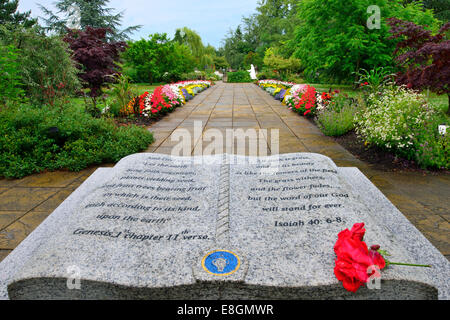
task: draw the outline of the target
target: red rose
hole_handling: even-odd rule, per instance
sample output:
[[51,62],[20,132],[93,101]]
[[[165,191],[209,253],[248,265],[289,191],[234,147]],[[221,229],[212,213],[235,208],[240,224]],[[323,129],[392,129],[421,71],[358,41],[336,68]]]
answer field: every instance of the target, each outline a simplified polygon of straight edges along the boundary
[[352,228],[350,232],[352,233],[352,237],[354,238],[357,238],[362,241],[366,230],[364,228],[364,223],[355,223]]
[[335,252],[337,257],[335,261],[335,267],[334,272],[338,280],[343,282],[343,287],[350,291],[356,292],[359,287],[368,281],[369,277],[376,271],[374,271],[369,275],[367,272],[370,266],[376,265],[382,270],[385,266],[385,262],[382,256],[375,250],[373,248],[369,251],[365,242],[362,241],[365,233],[364,223],[358,223],[353,226],[351,230],[345,229],[338,234],[338,239],[334,247]]
[[357,274],[364,274],[367,270],[362,270],[357,270],[354,265],[351,261],[347,261],[343,259],[336,259],[334,272],[338,280],[342,282],[345,289],[352,292],[356,292],[367,280],[360,280]]
[[369,256],[371,259],[373,263],[373,265],[377,265],[380,269],[383,269],[386,265],[386,263],[383,257],[378,251],[378,249],[381,247],[378,245],[374,246],[371,246],[370,250],[369,251]]
[[334,247],[334,249],[337,255],[339,255],[338,251],[339,251],[343,241],[344,240],[348,238],[357,240],[362,241],[365,233],[364,224],[365,223],[357,223],[355,224],[354,224],[351,230],[346,229],[342,231],[338,234],[338,239]]

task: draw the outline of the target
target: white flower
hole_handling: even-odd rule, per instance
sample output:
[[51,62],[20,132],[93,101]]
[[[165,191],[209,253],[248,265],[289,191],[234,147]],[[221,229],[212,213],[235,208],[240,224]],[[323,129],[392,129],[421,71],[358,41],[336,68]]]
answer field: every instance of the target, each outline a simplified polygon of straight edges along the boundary
[[108,104],[106,107],[102,109],[101,114],[105,114],[105,113],[109,112],[110,108],[110,107]]

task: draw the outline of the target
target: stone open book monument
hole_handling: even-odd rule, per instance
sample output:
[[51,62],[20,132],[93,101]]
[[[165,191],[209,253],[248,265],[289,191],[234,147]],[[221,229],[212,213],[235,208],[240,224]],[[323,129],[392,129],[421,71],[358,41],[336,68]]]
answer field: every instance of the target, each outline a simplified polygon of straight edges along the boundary
[[[257,158],[226,155],[194,158],[143,153],[125,157],[113,168],[100,168],[64,202],[0,264],[0,297],[4,299],[438,299],[450,299],[450,263],[383,195],[357,168],[338,168],[328,157],[311,153],[299,153]],[[365,240],[368,244],[377,244],[391,253],[393,261],[433,265],[432,268],[392,266],[382,270],[380,289],[360,288],[357,293],[347,292],[333,274],[335,255],[333,249],[338,232],[358,222],[365,222],[367,230]]]

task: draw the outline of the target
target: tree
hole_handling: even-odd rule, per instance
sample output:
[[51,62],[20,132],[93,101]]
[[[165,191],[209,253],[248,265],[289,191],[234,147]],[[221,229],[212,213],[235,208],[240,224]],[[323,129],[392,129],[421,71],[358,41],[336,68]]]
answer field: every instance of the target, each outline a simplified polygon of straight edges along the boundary
[[[420,4],[414,3],[403,6],[399,0],[347,0],[343,6],[341,0],[304,0],[298,4],[300,24],[297,29],[292,45],[296,48],[295,56],[300,59],[305,68],[304,75],[309,81],[329,81],[352,82],[352,74],[362,68],[368,70],[380,66],[394,66],[392,54],[395,49],[396,39],[389,39],[389,28],[385,21],[389,17],[401,17],[422,25],[426,25],[435,27],[438,23],[430,10],[423,11]],[[372,14],[367,12],[368,6],[377,5],[382,13],[379,28],[368,28],[367,22]]]
[[300,67],[300,60],[292,57],[288,59],[284,58],[278,53],[277,49],[269,48],[266,51],[264,58],[264,64],[268,67],[279,72],[284,79],[290,73],[297,71]]
[[32,11],[28,11],[23,13],[16,12],[18,8],[18,0],[0,0],[0,25],[10,24],[14,26],[21,25],[26,28],[31,27],[37,23],[37,19],[30,18],[31,12]]
[[408,3],[421,1],[423,4],[424,9],[432,9],[435,15],[435,17],[445,22],[450,20],[450,0],[404,0],[405,5],[406,4]]
[[[391,18],[388,22],[391,28],[392,38],[401,40],[397,44],[394,54],[399,54],[395,59],[401,67],[401,71],[397,75],[396,79],[397,83],[406,85],[411,88],[423,90],[428,89],[438,94],[447,94],[450,102],[450,41],[447,35],[450,28],[450,22],[446,23],[439,31],[436,35],[420,26],[413,23],[395,18]],[[447,113],[450,114],[450,106]]]
[[[94,28],[102,28],[108,30],[108,39],[115,41],[120,41],[127,40],[130,34],[142,27],[140,26],[132,26],[120,31],[119,29],[124,12],[117,13],[113,13],[114,9],[106,7],[110,0],[58,0],[55,4],[55,6],[58,10],[57,14],[41,5],[39,5],[41,9],[48,18],[41,17],[45,23],[47,31],[53,31],[61,34],[65,34],[71,20],[74,19],[78,19],[77,14],[79,14],[79,22],[81,30],[85,30],[88,26]],[[65,18],[60,18],[61,13],[67,17]],[[74,8],[78,8],[79,10],[74,10]]]
[[180,44],[184,45],[190,49],[192,56],[194,59],[195,68],[204,69],[212,68],[214,64],[214,59],[216,55],[216,51],[214,47],[210,45],[204,46],[204,45],[200,36],[197,32],[186,27],[180,28],[182,29],[177,29],[173,40]]
[[235,31],[230,30],[227,38],[226,38],[224,47],[225,57],[230,66],[234,69],[238,69],[243,68],[243,62],[245,57],[247,53],[251,51],[251,47],[244,41],[243,34],[239,25]]
[[433,9],[433,13],[434,12],[436,17],[442,21],[446,22],[450,21],[450,0],[424,0],[424,7],[429,9]]
[[213,70],[214,68],[214,59],[216,55],[216,51],[214,47],[208,44],[204,49],[203,54],[200,60],[200,67],[205,70]]
[[204,54],[205,48],[200,37],[197,32],[186,27],[180,28],[182,29],[177,29],[174,37],[174,41],[178,42],[178,43],[186,45],[190,50],[196,62],[196,66],[200,66],[200,61],[203,54]]
[[[300,22],[297,14],[298,10],[298,0],[260,0],[258,3],[257,12],[260,12],[257,16],[257,23],[259,28],[260,40],[260,49],[256,51],[263,56],[266,49],[270,47],[277,47],[279,52],[282,53],[284,58],[289,58],[294,51],[285,45],[285,44],[294,37],[295,28]],[[279,49],[284,48],[284,51]]]
[[156,34],[150,35],[149,40],[143,39],[133,42],[129,42],[129,47],[124,53],[125,65],[135,70],[135,76],[133,80],[137,82],[146,82],[151,83],[163,80],[163,77],[166,73],[165,80],[176,80],[180,77],[182,73],[188,72],[193,70],[194,63],[194,59],[189,48],[185,45],[169,39],[166,34]]
[[68,30],[68,34],[64,37],[64,41],[68,43],[70,48],[73,52],[72,58],[77,62],[80,70],[79,76],[83,83],[84,87],[90,89],[89,94],[95,106],[97,97],[102,94],[102,86],[106,83],[114,81],[114,76],[119,74],[119,68],[117,62],[119,61],[120,53],[126,49],[126,42],[105,42],[107,29],[86,27],[86,31],[76,30]]
[[[248,58],[255,58],[252,63],[260,69],[263,69],[263,58],[267,49],[271,47],[276,49],[285,58],[289,58],[292,54],[294,49],[286,44],[293,36],[295,27],[299,22],[297,15],[297,0],[258,0],[257,13],[242,19],[242,24],[235,30],[230,31],[224,40],[224,46],[225,56],[230,65],[235,69],[242,68],[247,68]],[[257,55],[252,57],[248,56],[251,51]]]
[[243,64],[244,62],[245,67],[249,66],[249,68],[252,64],[257,66],[260,65],[261,65],[261,58],[258,53],[256,53],[252,51],[250,51],[244,58]]
[[0,48],[0,111],[2,105],[6,105],[7,102],[17,100],[21,98],[23,94],[23,91],[20,87],[20,67],[18,59],[18,50],[12,45],[1,45]]
[[4,27],[0,27],[0,44],[3,46],[12,46],[16,49],[17,55],[16,61],[20,78],[21,88],[25,90],[26,97],[36,104],[48,104],[53,105],[57,97],[71,94],[79,88],[79,83],[77,75],[78,70],[70,56],[70,51],[67,44],[62,41],[60,37],[56,36],[46,36],[37,25],[32,28],[19,28],[11,29]]
[[214,61],[213,61],[215,68],[216,69],[220,70],[229,68],[229,65],[225,58],[226,57],[216,55],[215,57],[214,55]]
[[[170,45],[171,47],[169,53],[166,57],[166,62],[165,67],[166,69],[163,74],[163,78],[166,82],[177,81],[181,79],[181,75],[184,73],[193,72],[195,64],[195,60],[191,53],[190,49],[186,46],[182,44],[172,42]],[[164,74],[166,75],[164,78]]]

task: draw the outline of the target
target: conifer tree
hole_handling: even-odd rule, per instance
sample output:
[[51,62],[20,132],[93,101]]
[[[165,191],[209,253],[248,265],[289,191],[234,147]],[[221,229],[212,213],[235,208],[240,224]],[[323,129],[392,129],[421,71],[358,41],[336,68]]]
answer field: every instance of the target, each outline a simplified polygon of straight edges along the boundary
[[31,27],[37,23],[38,20],[30,18],[31,11],[21,13],[17,12],[19,1],[17,0],[0,0],[0,25],[4,25],[8,24],[13,25],[21,25],[27,28]]
[[[72,21],[78,20],[80,29],[85,30],[87,26],[94,28],[103,28],[109,30],[108,40],[117,41],[127,40],[130,34],[138,30],[142,26],[132,26],[123,30],[119,30],[124,12],[114,13],[114,9],[107,7],[109,0],[57,0],[54,5],[59,12],[55,13],[41,5],[39,5],[42,11],[47,17],[42,19],[46,25],[46,30],[65,34],[68,27],[69,29]],[[66,16],[61,19],[61,15]]]

